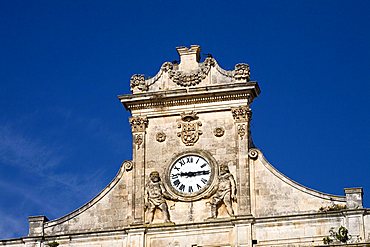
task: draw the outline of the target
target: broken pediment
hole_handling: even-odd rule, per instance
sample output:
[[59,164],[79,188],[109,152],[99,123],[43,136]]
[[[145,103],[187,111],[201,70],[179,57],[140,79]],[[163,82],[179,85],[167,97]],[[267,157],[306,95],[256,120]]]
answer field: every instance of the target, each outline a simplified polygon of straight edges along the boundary
[[222,69],[211,55],[207,55],[203,62],[200,62],[200,52],[201,50],[199,45],[193,45],[189,48],[185,47],[177,47],[177,50],[180,57],[180,63],[176,62],[164,62],[159,71],[153,78],[147,78],[142,74],[135,74],[131,77],[130,84],[131,90],[133,94],[151,92],[165,91],[182,88],[197,87],[203,87],[212,85],[229,84],[240,82],[249,82],[250,78],[250,69],[248,64],[242,63],[236,64],[234,70],[229,71]]

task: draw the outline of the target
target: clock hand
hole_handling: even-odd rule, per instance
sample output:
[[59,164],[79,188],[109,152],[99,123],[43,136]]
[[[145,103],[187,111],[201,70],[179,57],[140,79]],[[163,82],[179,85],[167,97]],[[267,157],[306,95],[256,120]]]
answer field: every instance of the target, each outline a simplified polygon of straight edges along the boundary
[[200,175],[206,175],[210,173],[210,171],[209,170],[205,170],[203,171],[198,171],[194,172],[195,176]]
[[193,172],[179,172],[181,173],[173,174],[173,176],[179,176],[184,177],[184,176],[188,177],[195,176],[195,173]]
[[206,175],[210,173],[209,169],[204,171],[188,172],[181,172],[173,175],[178,175],[182,177],[192,177],[200,175]]

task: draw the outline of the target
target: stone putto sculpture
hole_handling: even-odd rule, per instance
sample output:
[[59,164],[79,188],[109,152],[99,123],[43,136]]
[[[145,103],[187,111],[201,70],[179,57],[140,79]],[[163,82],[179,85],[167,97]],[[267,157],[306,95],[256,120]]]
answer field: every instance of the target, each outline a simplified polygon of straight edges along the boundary
[[222,203],[224,203],[227,211],[230,216],[234,216],[234,212],[232,206],[232,201],[236,202],[236,192],[237,194],[235,180],[233,176],[230,172],[228,167],[225,163],[220,166],[220,174],[218,178],[218,185],[217,185],[215,194],[211,197],[211,202],[210,200],[211,208],[211,219],[217,217],[217,211],[219,207]]
[[163,219],[165,223],[171,222],[167,204],[165,199],[173,199],[167,192],[163,184],[157,171],[152,171],[149,176],[149,181],[146,185],[145,208],[147,212],[147,218],[146,223],[151,224],[154,218],[154,214],[157,208],[161,211],[163,215]]

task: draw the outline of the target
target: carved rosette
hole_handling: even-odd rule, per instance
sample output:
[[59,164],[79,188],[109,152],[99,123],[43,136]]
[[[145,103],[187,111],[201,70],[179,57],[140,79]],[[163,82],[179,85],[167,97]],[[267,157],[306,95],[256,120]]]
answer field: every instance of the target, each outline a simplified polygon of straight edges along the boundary
[[217,137],[222,137],[223,136],[225,131],[224,128],[220,127],[218,127],[214,129],[214,135]]
[[140,90],[143,91],[147,91],[148,89],[148,85],[146,84],[144,75],[140,74],[135,74],[131,77],[130,82],[131,91],[133,91],[136,87]]
[[240,63],[235,65],[234,73],[234,77],[236,81],[240,80],[249,81],[250,79],[250,68],[248,64],[242,63]]
[[236,122],[248,122],[250,121],[252,116],[252,112],[249,106],[241,106],[239,107],[230,109],[232,110],[232,114],[235,121]]
[[130,124],[132,128],[132,132],[144,132],[148,124],[148,119],[146,117],[142,117],[138,116],[140,117],[131,117],[129,120]]
[[161,131],[157,133],[156,136],[156,140],[159,142],[164,142],[166,139],[166,134],[162,131]]
[[188,113],[182,112],[181,117],[182,122],[179,122],[177,127],[182,131],[177,133],[177,137],[181,137],[182,142],[187,146],[192,146],[199,140],[199,136],[203,133],[202,132],[199,128],[202,124],[201,121],[196,121],[198,118],[197,113],[193,112]]

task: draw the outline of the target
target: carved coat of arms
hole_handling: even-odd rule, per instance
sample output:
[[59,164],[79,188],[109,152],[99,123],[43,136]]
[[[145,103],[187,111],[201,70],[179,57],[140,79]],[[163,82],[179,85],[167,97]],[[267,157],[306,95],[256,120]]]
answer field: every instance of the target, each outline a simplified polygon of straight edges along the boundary
[[198,128],[202,125],[201,121],[196,121],[198,118],[196,113],[194,112],[187,113],[183,112],[181,115],[181,119],[182,121],[178,123],[178,128],[182,131],[177,133],[178,137],[181,137],[182,142],[187,146],[192,146],[198,141],[199,137],[202,133],[202,131]]

